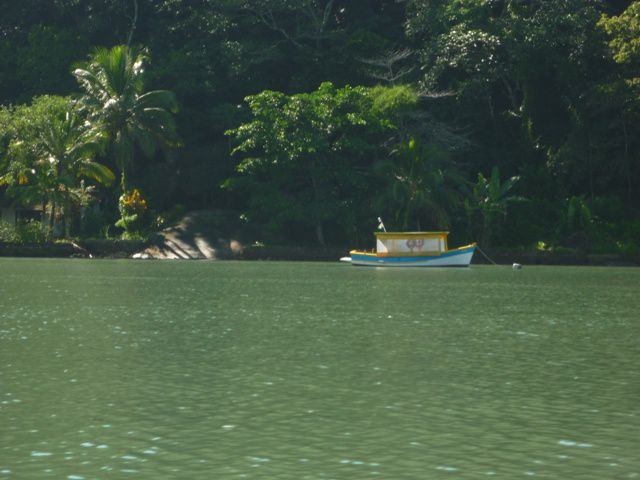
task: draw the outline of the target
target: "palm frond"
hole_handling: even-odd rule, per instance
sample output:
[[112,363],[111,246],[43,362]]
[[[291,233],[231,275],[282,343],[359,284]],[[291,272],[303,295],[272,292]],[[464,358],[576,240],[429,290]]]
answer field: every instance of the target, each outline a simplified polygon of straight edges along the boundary
[[115,180],[115,175],[113,171],[106,166],[97,162],[89,161],[85,161],[80,165],[79,170],[80,175],[93,179],[98,182],[108,186],[112,185]]
[[144,108],[160,108],[176,114],[178,110],[178,102],[173,92],[166,90],[156,90],[145,93],[139,96],[137,102],[137,107]]
[[102,105],[107,102],[107,100],[113,96],[111,89],[108,84],[102,76],[91,70],[92,66],[90,64],[87,69],[77,68],[72,72],[76,79],[87,96],[91,99]]

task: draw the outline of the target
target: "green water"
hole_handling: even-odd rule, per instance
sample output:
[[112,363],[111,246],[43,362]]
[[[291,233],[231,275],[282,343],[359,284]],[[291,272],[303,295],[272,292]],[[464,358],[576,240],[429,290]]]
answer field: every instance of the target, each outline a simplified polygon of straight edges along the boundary
[[526,267],[518,272],[506,267],[473,267],[469,269],[378,269],[337,264],[0,259],[0,479],[59,479],[480,479],[484,478],[609,479],[640,478],[640,269]]

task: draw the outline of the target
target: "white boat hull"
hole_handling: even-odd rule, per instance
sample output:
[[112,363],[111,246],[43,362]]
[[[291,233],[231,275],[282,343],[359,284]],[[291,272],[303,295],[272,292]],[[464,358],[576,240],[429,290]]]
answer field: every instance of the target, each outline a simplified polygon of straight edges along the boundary
[[463,247],[458,249],[445,252],[439,255],[427,256],[391,256],[389,255],[381,256],[354,251],[351,252],[351,265],[362,266],[406,267],[469,267],[475,248],[475,244],[467,247]]

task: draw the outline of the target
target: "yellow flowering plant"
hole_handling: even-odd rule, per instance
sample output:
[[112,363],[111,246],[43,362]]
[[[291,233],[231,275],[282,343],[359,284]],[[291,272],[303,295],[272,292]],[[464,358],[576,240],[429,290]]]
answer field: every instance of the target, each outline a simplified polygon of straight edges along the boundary
[[140,231],[143,216],[147,209],[147,205],[146,201],[138,189],[134,189],[122,194],[119,199],[119,209],[121,217],[116,223],[117,226],[125,230],[123,237],[128,237]]

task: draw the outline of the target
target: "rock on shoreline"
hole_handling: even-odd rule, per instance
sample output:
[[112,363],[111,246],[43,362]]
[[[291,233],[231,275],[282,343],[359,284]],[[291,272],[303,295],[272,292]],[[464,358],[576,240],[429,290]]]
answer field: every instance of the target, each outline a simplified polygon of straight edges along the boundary
[[[246,226],[239,222],[237,213],[221,210],[202,210],[187,213],[170,227],[156,233],[147,240],[91,239],[79,240],[75,243],[70,241],[52,242],[44,244],[8,244],[0,242],[0,256],[29,257],[63,257],[156,259],[227,260],[321,261],[336,262],[349,253],[349,247],[283,246],[255,244],[258,232],[250,232]],[[619,255],[596,255],[573,251],[552,252],[532,250],[492,249],[486,253],[498,264],[509,265],[516,263],[523,265],[580,265],[603,266],[640,266],[640,257],[632,258]],[[485,264],[489,262],[477,251],[471,264]]]
[[[238,240],[218,238],[214,240],[201,239],[193,243],[186,243],[182,240],[161,243],[157,238],[153,243],[140,241],[112,240],[101,239],[40,244],[10,244],[0,242],[0,257],[68,258],[157,259],[208,260],[285,261],[307,261],[336,262],[348,252],[348,248],[332,247],[328,248],[296,246],[269,246],[243,245]],[[600,254],[538,252],[523,252],[496,249],[488,254],[499,265],[511,265],[515,262],[522,265],[593,266],[640,266],[640,259],[608,254]],[[481,255],[475,254],[471,265],[489,264]]]

